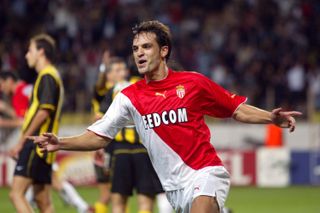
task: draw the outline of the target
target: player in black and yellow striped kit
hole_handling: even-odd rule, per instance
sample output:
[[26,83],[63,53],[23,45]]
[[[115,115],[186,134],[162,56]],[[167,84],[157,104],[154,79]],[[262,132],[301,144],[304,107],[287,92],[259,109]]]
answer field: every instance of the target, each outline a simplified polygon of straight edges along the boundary
[[40,152],[39,147],[31,141],[26,139],[27,136],[35,135],[39,135],[45,132],[57,133],[59,126],[59,122],[63,100],[63,85],[59,74],[56,68],[53,64],[55,52],[55,41],[49,35],[41,34],[30,39],[29,49],[26,55],[28,66],[35,69],[38,73],[33,89],[28,110],[22,127],[22,133],[18,143],[11,151],[10,154],[17,159],[17,164],[15,170],[10,197],[18,213],[19,212],[33,212],[24,195],[27,189],[31,184],[33,185],[35,200],[40,212],[53,212],[53,206],[50,197],[50,189],[52,168],[51,167],[55,157],[55,153],[44,153]]
[[[128,197],[132,195],[134,189],[136,189],[138,196],[138,208],[140,213],[147,213],[152,212],[155,199],[155,196],[163,191],[161,184],[154,170],[149,158],[147,151],[141,143],[138,134],[133,126],[122,129],[119,133],[118,133],[112,143],[111,168],[110,180],[111,184],[111,188],[112,212],[125,212]],[[114,73],[114,85],[106,91],[104,98],[100,101],[104,104],[105,109],[100,110],[103,112],[106,111],[116,94],[120,91],[131,83],[126,80],[127,70],[125,62],[119,58],[111,58],[108,67],[107,71],[111,77]],[[134,81],[136,79],[130,79]]]
[[[96,180],[98,184],[99,194],[99,198],[94,204],[95,213],[108,213],[108,206],[111,200],[111,185],[109,176],[110,172],[110,161],[112,153],[112,143],[104,149],[98,150],[94,153],[94,167],[96,175]],[[113,87],[116,81],[115,76],[115,72],[110,72],[109,59],[110,61],[110,54],[108,50],[103,53],[102,62],[99,68],[99,74],[98,79],[94,87],[94,92],[92,102],[92,110],[94,114],[94,120],[97,120],[101,118],[107,108],[107,103],[113,100],[106,100],[106,95]],[[116,59],[112,59],[111,64],[116,63]]]

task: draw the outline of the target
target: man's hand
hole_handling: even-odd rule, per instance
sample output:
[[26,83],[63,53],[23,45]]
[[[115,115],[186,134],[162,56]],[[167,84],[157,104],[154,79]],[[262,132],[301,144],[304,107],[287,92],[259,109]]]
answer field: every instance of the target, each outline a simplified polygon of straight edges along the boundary
[[46,151],[51,152],[58,151],[59,149],[59,140],[57,136],[52,133],[44,133],[40,136],[28,136],[27,138],[31,140],[33,140],[33,142],[39,146],[41,152],[45,152]]
[[105,153],[103,148],[101,149],[100,149],[94,152],[94,164],[98,166],[103,167],[105,162]]
[[279,108],[272,110],[271,117],[273,123],[278,126],[284,128],[289,128],[289,131],[292,132],[295,130],[295,126],[296,122],[294,117],[302,115],[302,113],[297,111],[283,111],[282,108]]

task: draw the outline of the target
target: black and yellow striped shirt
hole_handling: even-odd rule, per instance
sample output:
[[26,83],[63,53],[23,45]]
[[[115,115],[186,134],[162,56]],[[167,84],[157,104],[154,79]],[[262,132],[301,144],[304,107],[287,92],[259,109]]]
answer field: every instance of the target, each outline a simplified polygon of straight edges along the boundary
[[[96,91],[92,102],[93,110],[96,113],[100,113],[103,115],[107,110],[111,104],[114,98],[118,92],[117,85],[110,88],[109,87],[108,89],[106,84],[106,88],[103,95],[102,91]],[[125,127],[115,136],[114,141],[119,142],[121,142],[133,144],[137,144],[141,143],[139,136],[135,128],[136,127]],[[135,81],[136,81],[136,79],[134,80],[130,80],[131,83]]]
[[92,110],[97,116],[97,114],[102,116],[105,112],[108,107],[106,104],[111,102],[113,100],[107,100],[106,102],[106,97],[107,93],[114,87],[109,83],[107,81],[104,88],[98,90],[95,86],[94,91],[93,98],[91,102],[92,106]]
[[[50,111],[50,115],[33,134],[35,135],[39,135],[45,132],[51,132],[57,134],[59,126],[59,122],[60,118],[63,101],[64,92],[63,85],[61,78],[57,70],[54,66],[51,65],[40,71],[34,85],[31,98],[29,103],[29,107],[27,112],[25,116],[24,122],[22,128],[22,133],[26,132],[39,109],[45,109]],[[40,152],[37,146],[36,153],[41,157],[46,158],[47,163],[52,163],[56,154],[51,153],[45,154]]]

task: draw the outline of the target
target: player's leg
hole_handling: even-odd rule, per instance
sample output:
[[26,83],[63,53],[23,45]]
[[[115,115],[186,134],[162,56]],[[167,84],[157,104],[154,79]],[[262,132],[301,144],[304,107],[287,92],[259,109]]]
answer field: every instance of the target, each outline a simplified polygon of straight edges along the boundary
[[134,170],[134,181],[138,194],[138,206],[139,212],[144,213],[151,213],[153,210],[156,195],[163,192],[161,184],[157,175],[154,170],[146,150],[141,144],[131,145],[134,146],[133,158]]
[[72,204],[68,196],[64,193],[62,183],[62,181],[60,181],[55,170],[59,168],[55,162],[52,166],[52,188],[59,193],[60,197],[63,201],[64,203],[68,205],[72,205]]
[[54,212],[54,210],[51,198],[50,192],[51,186],[48,184],[35,184],[33,185],[34,189],[34,198],[41,213],[50,213]]
[[108,211],[108,205],[110,202],[111,198],[111,194],[110,190],[111,186],[109,182],[101,182],[101,178],[98,184],[99,196],[98,202],[97,200],[94,205],[95,211],[97,213],[107,213]]
[[30,185],[27,189],[26,194],[25,192],[25,197],[28,202],[31,203],[34,199],[33,187]]
[[12,202],[17,212],[33,212],[32,208],[28,202],[25,197],[25,194],[29,186],[31,185],[32,181],[31,179],[26,177],[20,176],[15,176],[14,175],[10,193],[9,195]]
[[112,160],[111,169],[111,177],[110,175],[112,185],[111,192],[112,192],[111,196],[112,210],[113,213],[125,213],[127,204],[128,197],[132,195],[133,191],[133,182],[134,178],[133,173],[132,159],[132,155],[130,151],[131,144],[127,144],[118,142],[115,142]]
[[71,184],[67,181],[62,181],[61,186],[62,184],[62,188],[59,192],[60,196],[64,196],[70,203],[73,206],[77,208],[78,212],[86,212],[89,208],[89,206],[86,201],[83,200],[83,199],[76,190],[73,186],[72,184]]
[[62,199],[66,203],[77,208],[78,212],[85,212],[89,209],[89,205],[84,201],[73,186],[73,185],[68,182],[69,181],[61,180],[58,176],[58,171],[59,167],[57,163],[54,163],[52,166],[53,173],[52,174],[52,185],[53,189],[57,191]]
[[159,194],[158,194],[156,198],[157,200],[157,204],[159,212],[160,213],[172,213],[173,211],[173,209],[168,200],[165,194],[166,193],[161,193]]
[[34,194],[33,187],[34,186],[30,185],[27,190],[25,194],[25,197],[27,201],[31,206],[34,210],[35,209],[37,208],[36,204],[34,200]]
[[31,142],[34,147],[33,157],[32,161],[30,165],[30,177],[31,177],[33,181],[34,197],[36,203],[40,211],[40,212],[47,213],[53,212],[54,210],[51,198],[50,189],[51,191],[52,175],[52,161],[54,158],[54,154],[52,153],[47,153],[43,154],[38,150],[37,146],[34,145],[32,141]]
[[220,212],[218,203],[215,198],[216,197],[208,196],[199,196],[193,200],[191,208],[191,213],[218,213]]
[[126,212],[126,208],[127,204],[128,196],[120,194],[121,193],[112,193],[111,196],[112,209],[112,213],[124,213]]
[[[185,196],[189,201],[185,202],[190,206],[190,212],[193,213],[203,212],[204,213],[216,213],[223,212],[224,208],[224,204],[227,197],[229,191],[230,183],[229,175],[225,168],[221,166],[214,167],[207,167],[200,170],[196,174],[192,184],[190,184],[191,187],[185,188]],[[191,201],[191,206],[189,205]]]
[[110,202],[111,198],[111,194],[110,173],[110,169],[111,159],[113,151],[113,143],[111,143],[103,150],[99,150],[95,152],[94,161],[94,165],[97,183],[98,183],[99,197],[99,199],[95,202],[94,207],[96,213],[107,213],[108,211],[108,205]]
[[155,201],[155,196],[151,196],[143,194],[138,194],[137,198],[138,204],[138,213],[149,213],[153,212],[153,209]]
[[32,212],[32,209],[30,205],[25,198],[25,194],[28,188],[31,184],[33,179],[29,176],[30,172],[30,168],[31,168],[29,164],[31,162],[32,163],[34,159],[34,153],[33,146],[34,148],[33,142],[31,142],[27,141],[24,145],[22,150],[20,151],[16,166],[15,168],[13,180],[10,193],[10,198],[18,213],[19,212]]

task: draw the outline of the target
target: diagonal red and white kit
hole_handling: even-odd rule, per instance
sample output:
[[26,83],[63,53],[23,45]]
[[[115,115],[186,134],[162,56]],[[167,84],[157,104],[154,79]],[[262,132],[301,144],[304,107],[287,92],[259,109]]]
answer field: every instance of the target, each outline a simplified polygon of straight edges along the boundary
[[194,72],[178,72],[169,70],[168,76],[164,80],[147,82],[142,80],[124,89],[117,96],[102,119],[92,125],[87,129],[105,137],[113,138],[119,130],[125,126],[134,124],[142,140],[144,145],[147,149],[151,160],[165,190],[168,191],[184,188],[193,177],[196,171],[208,166],[221,166],[222,163],[210,141],[210,132],[204,120],[204,115],[222,118],[231,117],[234,112],[240,104],[246,101],[245,97],[235,95],[227,91],[202,75]]

